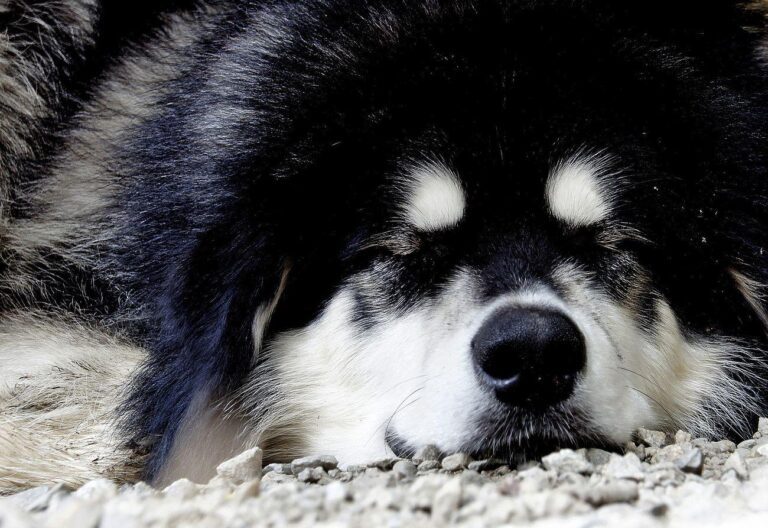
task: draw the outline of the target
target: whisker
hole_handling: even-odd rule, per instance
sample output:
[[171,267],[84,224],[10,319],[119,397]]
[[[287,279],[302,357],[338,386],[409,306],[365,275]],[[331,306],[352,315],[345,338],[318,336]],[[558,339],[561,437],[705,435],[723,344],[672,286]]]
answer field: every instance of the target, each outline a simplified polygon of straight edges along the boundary
[[388,419],[386,420],[378,427],[376,429],[366,443],[370,442],[374,437],[377,433],[383,429],[386,432],[391,424],[392,421],[397,413],[404,408],[413,403],[414,402],[409,402],[406,406],[406,402],[413,396],[425,388],[423,386],[416,389],[404,397],[402,401],[398,405]]
[[647,398],[654,403],[666,413],[670,419],[672,424],[676,424],[677,420],[674,417],[662,404],[652,397],[644,392],[632,386],[627,387],[639,393]]

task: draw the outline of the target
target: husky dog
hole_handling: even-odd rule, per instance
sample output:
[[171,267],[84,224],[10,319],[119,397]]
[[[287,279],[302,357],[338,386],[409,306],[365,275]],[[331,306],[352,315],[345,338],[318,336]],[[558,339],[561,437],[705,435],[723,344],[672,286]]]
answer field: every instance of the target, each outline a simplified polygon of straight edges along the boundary
[[0,488],[7,491],[54,480],[75,484],[101,476],[122,480],[208,479],[219,462],[247,447],[261,446],[270,462],[321,452],[351,463],[410,453],[430,443],[442,450],[519,459],[556,447],[583,445],[622,446],[640,426],[739,438],[768,407],[768,257],[768,86],[764,4],[733,1],[485,0],[327,0],[104,2],[97,0],[1,0],[0,13]]

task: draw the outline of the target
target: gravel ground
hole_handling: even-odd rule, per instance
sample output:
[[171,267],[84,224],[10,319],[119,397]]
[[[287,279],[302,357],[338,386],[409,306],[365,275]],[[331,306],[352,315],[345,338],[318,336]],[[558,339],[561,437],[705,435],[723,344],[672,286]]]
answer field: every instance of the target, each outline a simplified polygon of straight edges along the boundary
[[339,467],[335,458],[328,456],[306,457],[287,464],[273,464],[262,468],[260,450],[254,448],[219,466],[217,476],[204,486],[181,480],[160,491],[142,483],[119,487],[106,480],[92,481],[74,492],[60,486],[42,487],[0,499],[0,527],[105,528],[162,527],[328,526],[377,527],[456,525],[472,527],[519,525],[542,527],[652,526],[768,526],[768,419],[761,419],[755,438],[739,443],[695,439],[681,431],[672,438],[660,432],[641,430],[623,455],[595,449],[562,450],[515,469],[493,460],[475,461],[462,453],[444,457],[434,448],[425,448],[411,460],[389,459],[365,466]]

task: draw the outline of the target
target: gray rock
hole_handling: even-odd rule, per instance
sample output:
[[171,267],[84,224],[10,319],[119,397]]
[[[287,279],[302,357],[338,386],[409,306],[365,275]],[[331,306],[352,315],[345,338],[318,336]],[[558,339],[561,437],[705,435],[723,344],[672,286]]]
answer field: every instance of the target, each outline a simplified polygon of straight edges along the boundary
[[[519,480],[517,487],[520,493],[537,493],[545,490],[551,487],[553,479],[551,474],[538,467],[534,467],[524,471],[518,472],[517,477]],[[516,477],[507,477],[507,481],[511,478],[513,479]],[[514,486],[509,489],[515,490]]]
[[[520,498],[525,505],[528,511],[529,517],[533,519],[541,519],[547,517],[559,516],[571,513],[576,513],[577,500],[571,494],[558,490],[552,490],[547,492],[521,495]],[[591,509],[587,506],[586,509]]]
[[692,434],[679,430],[675,434],[674,438],[675,444],[681,444],[690,443],[692,439]]
[[331,483],[325,487],[324,498],[326,508],[332,511],[338,509],[342,503],[352,498],[346,486],[339,481]]
[[600,449],[595,448],[591,448],[586,451],[586,457],[589,462],[594,466],[601,466],[606,464],[610,461],[611,453],[607,451]]
[[512,472],[512,469],[507,465],[503,465],[490,472],[490,473],[492,477],[500,477],[508,474]]
[[702,449],[704,453],[721,454],[726,454],[733,453],[736,449],[736,444],[729,440],[722,440],[714,442],[707,442]]
[[201,486],[186,479],[181,479],[172,483],[163,489],[163,495],[170,497],[174,497],[180,500],[187,500],[199,494]]
[[419,472],[431,471],[435,470],[440,469],[441,465],[439,461],[433,460],[427,460],[420,463],[417,468]]
[[218,477],[232,482],[235,484],[240,484],[244,482],[258,479],[261,477],[262,461],[262,449],[255,447],[244,452],[239,455],[220,464],[216,470]]
[[448,471],[456,471],[467,468],[472,459],[467,454],[463,453],[456,453],[445,457],[442,461],[442,468]]
[[437,492],[449,479],[448,475],[432,474],[418,478],[410,487],[406,495],[408,504],[412,509],[417,510],[430,511],[433,505],[433,501]]
[[669,462],[674,462],[686,454],[681,444],[671,444],[659,449],[651,458],[651,463],[655,464]]
[[577,495],[582,500],[594,506],[601,506],[609,504],[633,502],[637,500],[639,496],[639,491],[637,483],[627,480],[616,480],[608,483],[584,489],[583,492]]
[[15,495],[11,500],[28,512],[38,512],[46,510],[53,502],[62,499],[70,494],[70,489],[65,485],[60,483],[53,486],[54,487],[43,486]]
[[609,462],[601,468],[603,474],[618,479],[626,479],[640,481],[644,479],[644,473],[642,463],[635,453],[626,453],[623,457],[618,455],[612,455]]
[[755,439],[748,439],[741,442],[737,445],[737,449],[745,449],[750,450],[756,446],[758,441]]
[[698,448],[694,448],[685,453],[674,462],[680,470],[686,473],[698,475],[702,474],[704,463],[704,459],[702,451]]
[[[51,527],[67,527],[90,528],[97,528],[102,515],[103,504],[99,501],[92,501],[73,496],[71,496],[59,506],[49,510],[47,517],[47,525]],[[6,523],[2,523],[3,528],[6,528]]]
[[564,449],[541,458],[545,469],[561,472],[570,472],[586,474],[590,473],[594,471],[594,466],[589,462],[584,454],[570,449]]
[[661,463],[647,467],[643,480],[645,487],[661,487],[676,486],[682,483],[686,480],[686,474],[681,471],[674,463]]
[[746,479],[749,475],[747,467],[743,459],[738,453],[734,452],[726,461],[723,467],[723,471],[733,470],[737,476],[741,479]]
[[297,479],[301,482],[310,483],[315,483],[321,481],[325,477],[327,477],[327,473],[323,467],[306,467],[297,475]]
[[262,473],[266,474],[270,472],[274,472],[280,474],[292,474],[291,464],[277,463],[273,463],[264,467]]
[[391,470],[396,463],[402,459],[396,458],[387,458],[378,460],[368,463],[368,467],[374,467],[379,469],[383,471],[387,471]]
[[649,447],[661,448],[667,444],[667,438],[665,432],[650,430],[643,428],[639,428],[636,434],[638,440],[645,445]]
[[432,518],[443,523],[448,523],[458,510],[461,501],[462,493],[461,479],[451,479],[442,486],[435,494],[432,506]]
[[334,456],[323,455],[319,456],[309,456],[296,459],[291,462],[291,472],[295,475],[297,475],[306,469],[321,468],[326,471],[337,468],[338,466],[338,461]]
[[396,477],[402,479],[407,479],[415,477],[417,473],[417,468],[415,464],[409,460],[400,460],[394,464],[392,470]]
[[232,492],[232,499],[236,502],[242,502],[248,499],[254,498],[259,496],[261,489],[261,484],[260,480],[251,480],[253,481],[248,481],[241,484]]
[[8,502],[11,503],[24,510],[31,511],[38,511],[43,510],[47,507],[50,500],[52,490],[51,486],[38,486],[15,494],[8,497]]
[[425,461],[440,461],[441,457],[441,452],[436,446],[432,445],[427,445],[418,449],[412,458],[413,462],[417,465]]
[[760,417],[758,421],[757,433],[758,433],[765,437],[768,437],[768,418],[764,417]]
[[292,483],[296,483],[296,477],[290,473],[290,475],[282,474],[273,471],[263,475],[261,481],[263,485],[279,484],[291,482]]
[[631,452],[635,454],[641,461],[645,459],[647,455],[645,445],[638,445],[633,442],[627,442],[624,447],[624,452]]

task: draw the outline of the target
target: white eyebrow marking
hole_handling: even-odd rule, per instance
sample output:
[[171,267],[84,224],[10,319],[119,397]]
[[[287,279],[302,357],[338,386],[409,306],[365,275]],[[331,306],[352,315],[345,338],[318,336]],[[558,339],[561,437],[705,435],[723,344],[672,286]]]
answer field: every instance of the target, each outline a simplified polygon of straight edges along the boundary
[[612,193],[606,187],[605,181],[601,181],[601,177],[605,175],[605,170],[609,159],[604,156],[581,156],[577,155],[557,164],[551,173],[546,186],[546,195],[551,213],[560,220],[572,226],[589,226],[605,220],[611,213],[613,207],[612,200]]
[[406,181],[405,193],[406,201],[403,207],[404,218],[411,225],[419,230],[429,232],[437,231],[454,226],[460,222],[464,215],[466,206],[466,197],[458,177],[453,171],[440,162],[430,162],[414,166],[408,174]]

